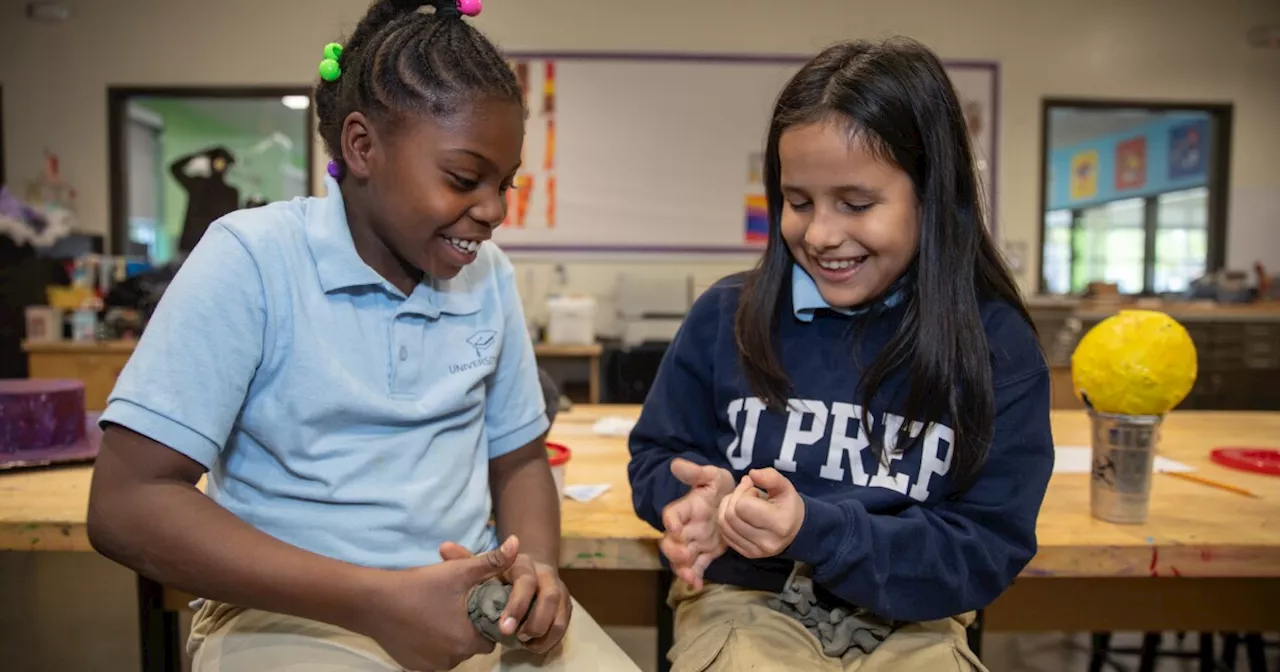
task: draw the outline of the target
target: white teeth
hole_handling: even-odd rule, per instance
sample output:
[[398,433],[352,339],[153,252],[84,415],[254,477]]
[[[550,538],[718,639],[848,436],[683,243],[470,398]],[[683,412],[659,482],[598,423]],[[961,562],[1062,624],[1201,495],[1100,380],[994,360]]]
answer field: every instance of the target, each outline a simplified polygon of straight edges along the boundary
[[445,237],[446,241],[453,245],[456,248],[465,253],[474,253],[479,247],[481,243],[480,241],[473,241],[457,238],[449,237]]
[[829,270],[843,270],[851,268],[861,263],[862,257],[855,260],[839,260],[833,261],[819,260],[818,263],[820,267]]

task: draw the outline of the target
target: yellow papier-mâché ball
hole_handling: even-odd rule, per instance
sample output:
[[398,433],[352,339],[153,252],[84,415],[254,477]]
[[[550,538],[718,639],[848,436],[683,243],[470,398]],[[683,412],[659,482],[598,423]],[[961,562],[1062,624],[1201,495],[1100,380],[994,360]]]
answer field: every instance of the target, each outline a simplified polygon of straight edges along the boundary
[[1165,313],[1146,310],[1125,310],[1098,323],[1079,342],[1071,358],[1073,387],[1078,398],[1086,398],[1094,409],[1101,412],[1131,415],[1161,415],[1175,408],[1190,392],[1197,376],[1197,357],[1193,340],[1181,325]]

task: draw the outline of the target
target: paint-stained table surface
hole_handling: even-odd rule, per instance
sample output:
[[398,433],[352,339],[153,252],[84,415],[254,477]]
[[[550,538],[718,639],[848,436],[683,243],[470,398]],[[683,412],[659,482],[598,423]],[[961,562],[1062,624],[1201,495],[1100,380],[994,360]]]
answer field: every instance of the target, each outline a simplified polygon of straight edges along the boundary
[[[1208,451],[1223,446],[1280,447],[1280,413],[1181,412],[1172,414],[1164,423],[1161,454],[1199,468],[1198,475],[1257,493],[1257,499],[1164,475],[1156,475],[1149,522],[1140,526],[1113,525],[1089,516],[1088,475],[1058,473],[1052,480],[1039,522],[1040,551],[1023,575],[1030,577],[1280,577],[1280,478],[1233,471],[1211,463]],[[627,451],[624,437],[595,435],[592,428],[597,419],[608,416],[635,418],[637,406],[580,406],[559,416],[550,440],[568,446],[574,453],[566,471],[569,484],[610,484],[610,491],[586,504],[566,499],[563,505],[563,567],[652,570],[658,567],[657,534],[633,514],[626,474]],[[47,551],[89,551],[84,527],[91,467],[0,473],[0,550]],[[1082,412],[1054,411],[1054,436],[1059,445],[1088,445],[1088,420]]]

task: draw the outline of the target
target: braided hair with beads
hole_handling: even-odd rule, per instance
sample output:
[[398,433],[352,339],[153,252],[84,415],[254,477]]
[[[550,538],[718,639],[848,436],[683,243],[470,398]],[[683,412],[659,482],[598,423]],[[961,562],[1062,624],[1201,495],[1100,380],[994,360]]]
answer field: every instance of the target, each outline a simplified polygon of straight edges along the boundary
[[[409,115],[449,116],[459,111],[464,104],[483,99],[507,100],[523,107],[523,95],[514,73],[493,43],[463,19],[457,0],[434,0],[426,3],[413,0],[375,0],[341,49],[341,76],[330,81],[322,78],[314,88],[319,133],[340,174],[342,161],[341,136],[345,119],[357,110],[384,128],[393,128],[398,121]],[[435,11],[420,11],[427,6]]]

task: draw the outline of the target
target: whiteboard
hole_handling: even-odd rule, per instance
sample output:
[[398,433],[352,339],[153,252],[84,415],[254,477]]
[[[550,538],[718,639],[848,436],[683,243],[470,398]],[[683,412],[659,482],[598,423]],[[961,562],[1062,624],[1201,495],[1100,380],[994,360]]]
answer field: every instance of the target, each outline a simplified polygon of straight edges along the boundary
[[[760,57],[729,55],[616,54],[529,54],[507,54],[525,86],[528,110],[523,167],[508,198],[508,218],[494,236],[504,250],[515,253],[756,254],[763,246],[763,188],[759,176],[765,139],[774,101],[787,81],[807,59],[796,57]],[[948,71],[964,102],[993,216],[999,70],[993,63],[947,63]]]

